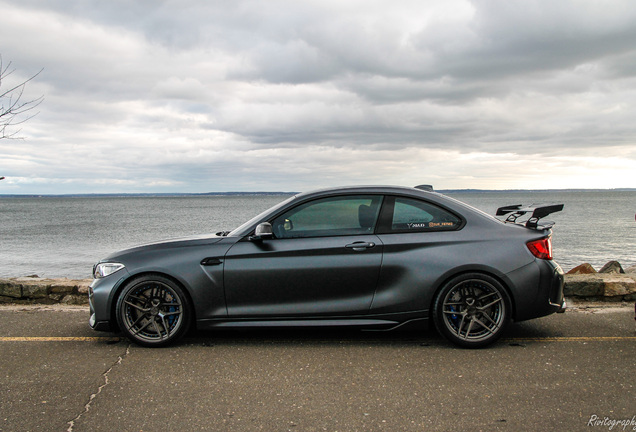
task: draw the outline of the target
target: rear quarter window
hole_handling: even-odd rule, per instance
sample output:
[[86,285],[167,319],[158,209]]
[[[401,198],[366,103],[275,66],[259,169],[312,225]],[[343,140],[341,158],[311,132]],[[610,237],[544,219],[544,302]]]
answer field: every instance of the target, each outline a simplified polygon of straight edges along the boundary
[[460,217],[446,209],[425,201],[402,197],[395,197],[393,201],[392,215],[389,218],[387,226],[383,227],[383,232],[418,232],[455,230],[461,228],[463,221]]

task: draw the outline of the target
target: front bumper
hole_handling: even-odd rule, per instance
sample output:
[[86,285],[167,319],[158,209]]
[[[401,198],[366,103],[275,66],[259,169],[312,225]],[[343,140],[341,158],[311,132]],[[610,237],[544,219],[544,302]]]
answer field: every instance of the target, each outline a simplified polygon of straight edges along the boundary
[[94,279],[89,288],[89,307],[90,313],[89,326],[96,331],[104,331],[108,332],[117,331],[117,325],[113,321],[111,313],[112,309],[112,302],[119,287],[128,273],[118,273],[99,279]]
[[92,329],[96,331],[100,331],[109,332],[113,330],[109,320],[103,321],[97,321],[96,315],[91,304],[90,310],[89,325]]
[[[111,330],[110,320],[104,320],[98,321],[95,310],[94,303],[93,284],[89,288],[89,311],[90,309],[89,325],[93,330],[100,331],[105,331],[107,332]],[[92,282],[95,283],[95,280]]]

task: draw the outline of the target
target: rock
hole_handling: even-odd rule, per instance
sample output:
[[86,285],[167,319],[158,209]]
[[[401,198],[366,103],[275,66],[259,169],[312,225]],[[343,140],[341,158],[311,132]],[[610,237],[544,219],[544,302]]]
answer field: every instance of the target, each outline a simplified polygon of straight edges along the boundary
[[636,292],[636,280],[629,278],[621,277],[615,276],[617,277],[609,278],[605,278],[604,281],[605,285],[604,290],[604,295],[607,297],[623,296],[630,295]]
[[595,269],[593,268],[591,264],[587,263],[584,263],[574,268],[567,272],[567,274],[593,274],[597,273]]
[[65,281],[57,281],[53,283],[50,287],[50,291],[51,293],[60,294],[60,293],[64,294],[68,294],[72,293],[75,289],[76,287],[71,284],[65,283],[67,281],[63,280]]
[[567,296],[582,297],[597,297],[601,300],[612,301],[630,301],[636,297],[636,277],[628,275],[615,273],[605,274],[600,273],[592,275],[586,275],[582,274],[565,276],[564,294]]
[[599,272],[600,273],[625,273],[625,272],[622,268],[622,267],[618,261],[610,261],[604,265]]
[[73,294],[71,294],[64,296],[60,301],[60,303],[70,305],[77,305],[88,304],[88,296],[77,295]]
[[48,286],[44,284],[29,285],[25,284],[22,288],[22,297],[33,299],[37,299],[44,298],[48,297],[49,292],[48,291]]
[[604,287],[602,279],[596,276],[576,274],[578,275],[567,275],[565,278],[564,294],[566,297],[571,296],[581,297],[602,296],[604,293]]
[[633,265],[625,269],[625,273],[630,274],[636,274],[636,265]]
[[8,280],[0,280],[0,297],[15,298],[22,298],[22,288],[20,284],[15,284]]
[[59,303],[62,298],[63,298],[65,294],[57,293],[52,293],[48,295],[49,299],[57,303]]

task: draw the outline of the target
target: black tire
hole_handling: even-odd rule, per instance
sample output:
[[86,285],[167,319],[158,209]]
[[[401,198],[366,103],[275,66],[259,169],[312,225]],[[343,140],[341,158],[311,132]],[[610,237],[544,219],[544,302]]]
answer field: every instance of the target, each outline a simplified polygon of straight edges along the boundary
[[480,348],[491,344],[501,337],[511,317],[512,308],[510,298],[506,290],[499,281],[487,275],[478,273],[469,273],[455,277],[445,284],[435,297],[433,304],[433,318],[436,328],[442,335],[455,344],[463,347],[474,348]]
[[126,284],[119,296],[116,305],[116,316],[119,327],[130,340],[140,345],[148,347],[157,347],[169,345],[182,337],[187,331],[190,325],[192,315],[190,302],[180,286],[171,280],[159,275],[147,275],[133,280]]

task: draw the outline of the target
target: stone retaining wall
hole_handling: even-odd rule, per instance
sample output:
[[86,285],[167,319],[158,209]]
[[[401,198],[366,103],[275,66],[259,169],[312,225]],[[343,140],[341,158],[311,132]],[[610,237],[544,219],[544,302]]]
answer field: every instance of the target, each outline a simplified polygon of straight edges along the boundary
[[33,303],[42,304],[88,304],[88,288],[92,280],[52,279],[33,277],[24,277],[20,278],[0,279],[0,303],[8,303],[29,304]]
[[[91,280],[53,279],[29,277],[0,279],[0,303],[36,304],[88,304],[88,290]],[[565,296],[590,301],[636,301],[636,274],[604,273],[595,273],[591,274],[565,274]]]

